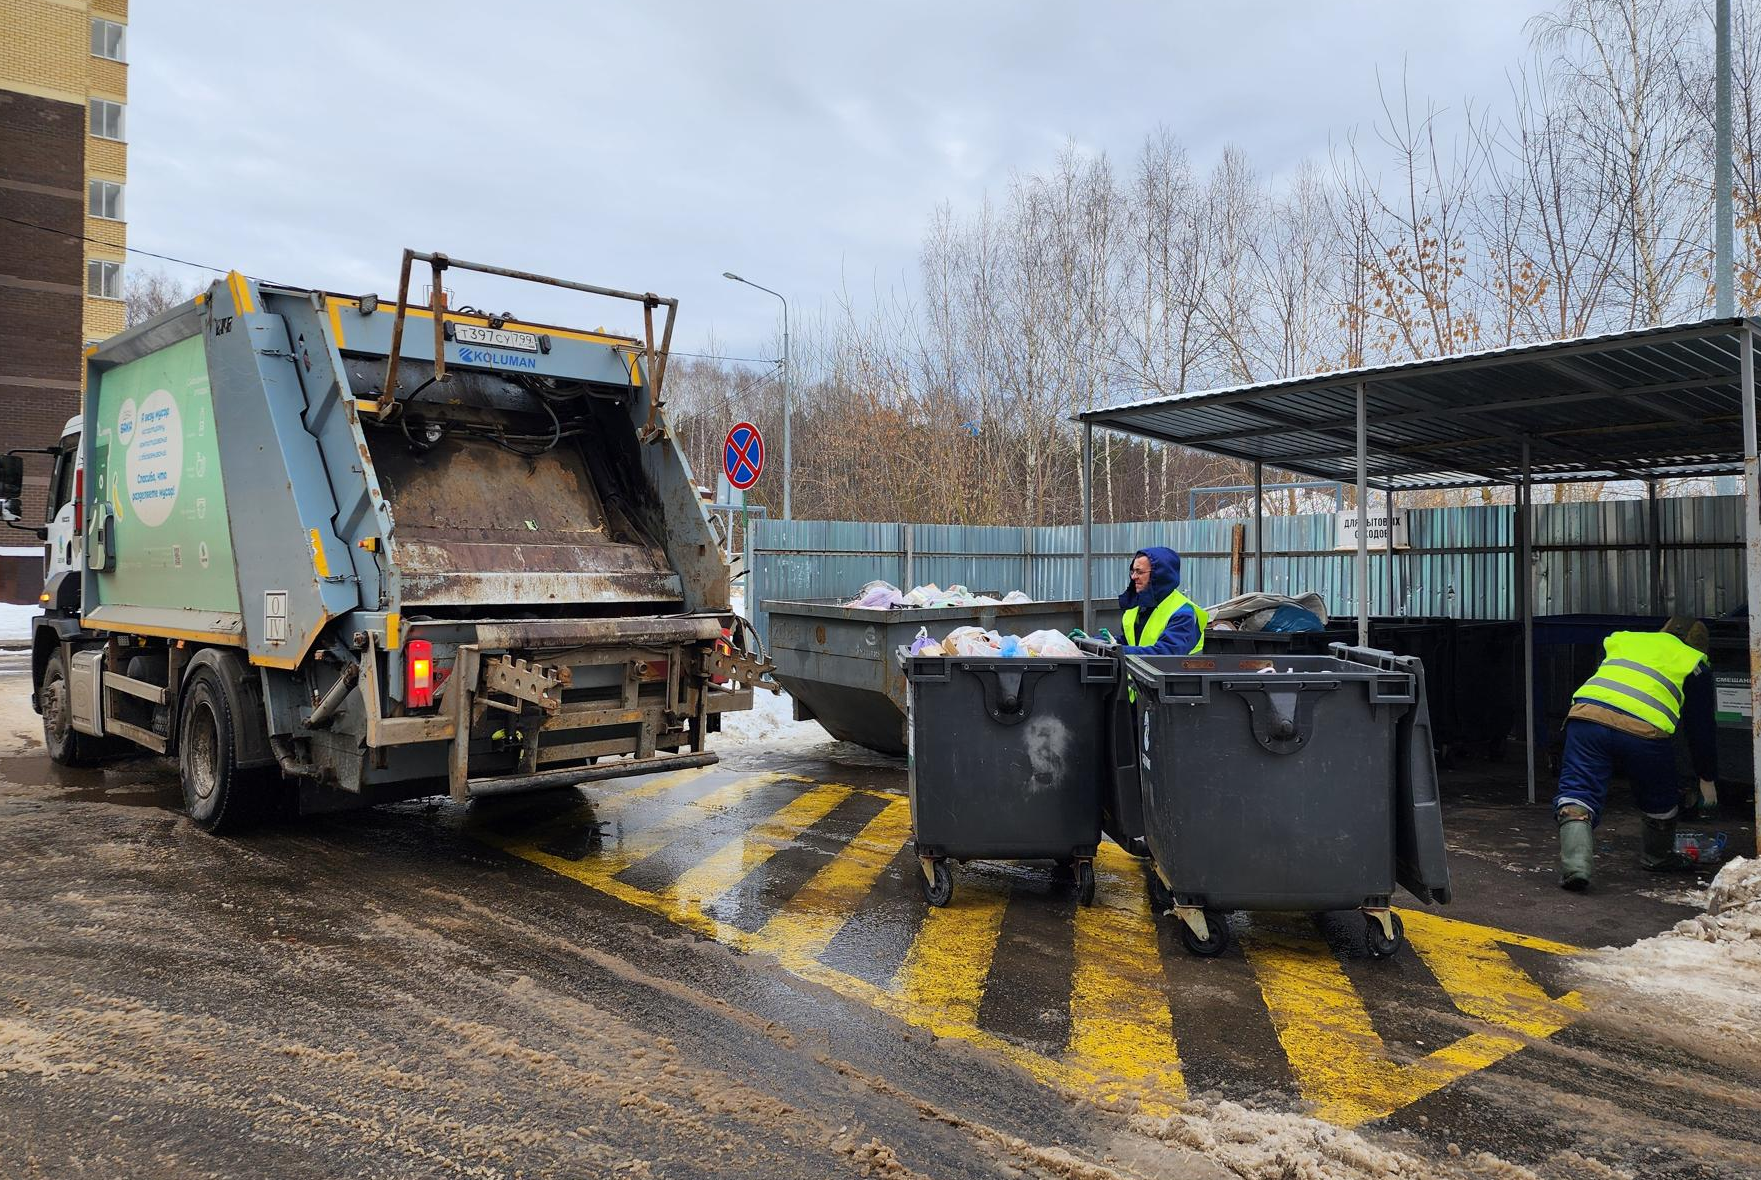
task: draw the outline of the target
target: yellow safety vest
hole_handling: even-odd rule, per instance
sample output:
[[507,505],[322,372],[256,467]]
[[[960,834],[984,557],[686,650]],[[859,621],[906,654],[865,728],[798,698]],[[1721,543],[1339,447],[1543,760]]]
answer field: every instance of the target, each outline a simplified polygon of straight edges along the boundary
[[1203,650],[1205,629],[1208,622],[1206,612],[1177,590],[1171,590],[1151,613],[1140,637],[1137,625],[1140,609],[1134,606],[1124,612],[1122,620],[1126,644],[1132,646],[1151,646],[1159,640],[1174,615],[1184,606],[1190,606],[1197,620],[1198,638],[1190,654],[1198,654]]
[[1604,641],[1605,659],[1594,674],[1574,695],[1574,699],[1602,704],[1644,720],[1666,734],[1673,734],[1679,721],[1684,697],[1683,682],[1707,660],[1705,655],[1672,635],[1660,632],[1614,632]]

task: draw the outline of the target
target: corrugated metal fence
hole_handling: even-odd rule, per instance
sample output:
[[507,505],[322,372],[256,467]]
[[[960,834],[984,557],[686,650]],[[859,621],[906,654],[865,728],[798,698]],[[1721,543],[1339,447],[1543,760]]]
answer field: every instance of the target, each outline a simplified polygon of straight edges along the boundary
[[[1080,597],[1080,527],[955,526],[757,520],[749,600],[850,597],[870,580],[883,579],[903,588],[925,583],[1001,592],[1017,588],[1042,601]],[[1535,547],[1536,613],[1676,613],[1719,616],[1745,602],[1741,561],[1741,497],[1665,498],[1658,503],[1663,592],[1660,604],[1651,601],[1647,502],[1623,501],[1537,505]],[[1508,506],[1410,510],[1407,548],[1395,551],[1391,581],[1386,551],[1371,549],[1369,598],[1371,614],[1499,619],[1514,617],[1513,510]],[[1234,520],[1202,520],[1094,526],[1094,590],[1109,597],[1123,587],[1127,557],[1145,545],[1167,545],[1183,555],[1183,586],[1190,597],[1208,605],[1230,597]],[[1330,515],[1265,517],[1265,590],[1284,593],[1319,592],[1334,615],[1356,614],[1355,551],[1335,548],[1336,519]],[[1253,589],[1251,522],[1246,522],[1245,587]]]

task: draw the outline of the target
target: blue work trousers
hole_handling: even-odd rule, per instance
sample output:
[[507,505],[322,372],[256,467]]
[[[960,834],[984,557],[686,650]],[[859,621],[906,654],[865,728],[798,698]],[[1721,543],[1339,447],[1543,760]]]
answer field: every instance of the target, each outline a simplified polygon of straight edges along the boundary
[[1600,823],[1612,776],[1621,772],[1630,780],[1640,812],[1653,817],[1668,818],[1675,815],[1678,806],[1677,771],[1671,738],[1644,738],[1586,720],[1568,720],[1565,730],[1565,742],[1554,809],[1570,803],[1580,805],[1590,811],[1593,823]]

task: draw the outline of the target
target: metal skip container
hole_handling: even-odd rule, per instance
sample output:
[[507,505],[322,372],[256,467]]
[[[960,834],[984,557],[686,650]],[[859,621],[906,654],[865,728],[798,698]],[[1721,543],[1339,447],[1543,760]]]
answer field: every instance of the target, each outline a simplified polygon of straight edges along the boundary
[[1395,954],[1404,940],[1403,927],[1389,905],[1397,883],[1425,903],[1449,901],[1449,884],[1423,664],[1416,658],[1335,644],[1331,656],[1126,657],[1138,702],[1145,837],[1154,865],[1153,901],[1180,918],[1183,943],[1192,954],[1219,955],[1228,942],[1228,910],[1317,911],[1359,908],[1366,916],[1368,950],[1377,959]]
[[1108,772],[1107,708],[1118,674],[1118,660],[1109,657],[1043,658],[910,657],[902,647],[898,654],[908,682],[909,796],[915,845],[928,902],[945,906],[953,894],[949,860],[1054,860],[1074,870],[1079,901],[1092,903],[1095,884],[1092,861],[1101,835],[1101,785]]
[[[762,604],[769,620],[769,646],[777,680],[795,700],[797,720],[816,720],[833,736],[894,757],[906,754],[906,675],[894,656],[898,647],[910,644],[921,628],[938,641],[959,627],[974,626],[1021,635],[1044,629],[1065,631],[1082,624],[1082,607],[1079,600],[935,608],[889,609],[847,607],[834,600],[767,600]],[[1111,599],[1095,603],[1097,625],[1118,630],[1119,608]]]

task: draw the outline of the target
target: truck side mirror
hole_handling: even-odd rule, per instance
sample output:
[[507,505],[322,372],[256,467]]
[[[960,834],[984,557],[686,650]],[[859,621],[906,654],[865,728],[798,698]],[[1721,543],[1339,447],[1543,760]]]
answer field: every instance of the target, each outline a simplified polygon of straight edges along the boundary
[[0,455],[0,519],[15,521],[21,518],[20,501],[23,483],[23,458],[17,455]]

